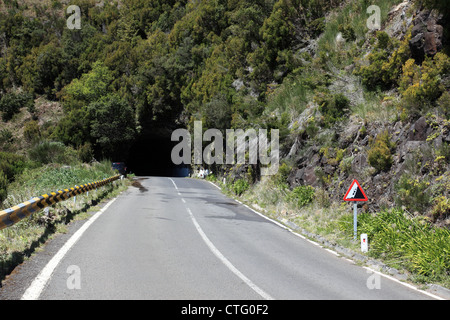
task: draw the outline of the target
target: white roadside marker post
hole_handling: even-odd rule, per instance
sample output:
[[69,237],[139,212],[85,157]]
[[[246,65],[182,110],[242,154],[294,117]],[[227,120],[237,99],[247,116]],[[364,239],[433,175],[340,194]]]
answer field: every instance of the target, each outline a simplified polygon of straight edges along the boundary
[[368,238],[367,234],[361,234],[361,252],[368,252]]

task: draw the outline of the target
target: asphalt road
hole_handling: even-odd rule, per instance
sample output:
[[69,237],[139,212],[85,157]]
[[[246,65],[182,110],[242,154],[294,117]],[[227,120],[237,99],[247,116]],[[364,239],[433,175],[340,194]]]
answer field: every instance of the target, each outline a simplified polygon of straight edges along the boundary
[[432,297],[372,272],[293,234],[222,194],[216,187],[206,181],[181,178],[150,177],[141,179],[143,187],[139,189],[131,187],[78,231],[78,237],[59,258],[47,259],[47,264],[52,263],[52,268],[42,271],[38,280],[33,282],[34,277],[19,281],[23,287],[21,298],[40,299],[181,299],[233,300],[284,299],[431,299]]

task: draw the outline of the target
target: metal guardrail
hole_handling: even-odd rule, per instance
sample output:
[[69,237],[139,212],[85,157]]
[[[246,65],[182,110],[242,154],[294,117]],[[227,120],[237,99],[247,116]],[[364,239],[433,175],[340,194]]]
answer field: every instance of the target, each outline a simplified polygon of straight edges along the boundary
[[6,210],[0,211],[0,230],[9,227],[34,213],[59,202],[64,201],[70,198],[98,188],[106,185],[120,178],[120,174],[112,177],[99,181],[78,186],[68,189],[61,190],[43,195],[24,202]]

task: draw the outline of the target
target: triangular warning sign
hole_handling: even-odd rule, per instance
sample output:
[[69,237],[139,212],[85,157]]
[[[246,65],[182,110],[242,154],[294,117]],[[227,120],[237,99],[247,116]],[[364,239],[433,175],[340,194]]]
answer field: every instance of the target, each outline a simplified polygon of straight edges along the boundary
[[343,201],[368,201],[368,199],[366,195],[357,180],[353,180],[353,181],[344,197]]

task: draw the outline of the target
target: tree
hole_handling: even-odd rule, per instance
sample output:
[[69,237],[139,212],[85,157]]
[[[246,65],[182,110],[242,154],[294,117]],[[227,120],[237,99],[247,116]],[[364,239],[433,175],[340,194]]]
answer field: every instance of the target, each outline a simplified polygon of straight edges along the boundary
[[85,143],[91,141],[90,128],[90,115],[87,106],[82,107],[74,109],[69,111],[67,115],[62,119],[59,122],[52,134],[51,137],[66,144],[69,144],[77,148],[81,146]]
[[81,101],[87,103],[97,100],[112,91],[110,86],[113,80],[113,77],[110,70],[99,61],[95,62],[91,71],[82,75],[80,79],[75,79],[68,85],[64,89],[63,98],[70,109],[70,104],[75,101]]
[[91,135],[95,140],[97,150],[103,157],[118,158],[122,158],[128,152],[130,144],[135,137],[135,129],[136,125],[132,108],[122,99],[118,95],[110,94],[89,105],[89,111],[92,117],[91,128]]
[[24,58],[23,63],[19,69],[18,73],[22,83],[27,91],[34,92],[41,94],[45,93],[48,97],[52,97],[55,91],[59,91],[61,88],[56,82],[56,81],[63,69],[64,64],[62,50],[61,48],[53,43],[49,43],[49,44],[33,48],[30,54]]

